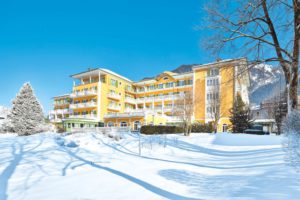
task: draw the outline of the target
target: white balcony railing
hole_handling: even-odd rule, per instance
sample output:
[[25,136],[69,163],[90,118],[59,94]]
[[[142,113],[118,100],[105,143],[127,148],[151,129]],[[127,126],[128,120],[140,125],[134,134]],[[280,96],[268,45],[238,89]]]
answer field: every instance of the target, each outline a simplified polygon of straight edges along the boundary
[[168,116],[170,117],[166,117],[167,122],[182,122],[182,118],[177,116]]
[[54,110],[51,110],[50,113],[52,115],[65,114],[69,114],[70,113],[69,109],[58,109]]
[[119,100],[121,97],[121,95],[114,93],[109,93],[106,95],[110,98]]
[[141,117],[145,116],[145,113],[143,112],[131,112],[129,113],[117,113],[107,114],[103,117],[105,118],[109,118],[124,117]]
[[142,103],[147,102],[145,103],[154,102],[166,100],[176,100],[181,96],[179,95],[164,95],[164,96],[148,97],[144,98],[140,98],[136,99],[136,103]]
[[61,123],[62,121],[62,119],[58,118],[56,119],[50,119],[50,122],[53,123]]
[[108,109],[113,110],[119,110],[117,111],[121,110],[121,107],[117,105],[108,105]]
[[128,97],[125,97],[125,102],[127,103],[136,104],[136,99]]
[[95,114],[87,114],[85,115],[70,115],[69,118],[82,119],[97,119],[97,115]]
[[70,104],[70,102],[68,101],[64,101],[60,102],[54,102],[53,105],[56,106],[61,106]]
[[97,105],[97,103],[95,102],[87,102],[85,103],[80,103],[74,104],[70,104],[70,107],[71,109],[84,108],[96,107]]
[[129,112],[134,112],[136,110],[132,108],[125,108],[124,112],[128,113]]
[[95,90],[85,90],[87,91],[74,92],[70,94],[70,97],[74,98],[75,97],[90,96],[97,95],[97,91]]

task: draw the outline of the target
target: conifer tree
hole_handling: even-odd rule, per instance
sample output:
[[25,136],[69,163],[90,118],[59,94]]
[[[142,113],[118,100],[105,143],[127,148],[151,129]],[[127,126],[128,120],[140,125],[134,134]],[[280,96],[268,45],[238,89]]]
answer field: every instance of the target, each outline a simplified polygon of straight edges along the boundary
[[11,126],[12,131],[19,134],[20,135],[30,135],[41,131],[42,128],[45,123],[44,118],[43,111],[41,106],[35,95],[31,86],[30,83],[25,83],[20,90],[16,97],[13,101],[13,106],[10,114],[8,117],[12,127]]
[[230,119],[232,126],[231,128],[233,133],[243,133],[243,131],[250,127],[251,123],[250,116],[250,111],[248,107],[246,106],[241,97],[240,94],[238,94],[235,99],[233,107],[230,111],[231,114]]

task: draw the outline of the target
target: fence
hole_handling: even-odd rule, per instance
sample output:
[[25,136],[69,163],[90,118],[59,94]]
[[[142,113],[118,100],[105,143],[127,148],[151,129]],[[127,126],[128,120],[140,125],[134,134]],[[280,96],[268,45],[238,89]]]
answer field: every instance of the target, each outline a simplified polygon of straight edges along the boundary
[[128,132],[130,131],[130,127],[93,127],[89,128],[72,128],[71,131],[73,133],[90,133],[88,132],[97,133],[103,133],[101,134],[110,133],[119,133]]

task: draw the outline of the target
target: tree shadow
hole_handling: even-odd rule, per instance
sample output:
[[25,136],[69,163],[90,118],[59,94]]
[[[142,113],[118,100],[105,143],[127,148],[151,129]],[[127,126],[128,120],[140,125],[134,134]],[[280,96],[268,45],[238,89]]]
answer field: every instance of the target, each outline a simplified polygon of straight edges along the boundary
[[[29,148],[25,147],[31,142],[28,139],[21,142],[17,137],[15,141],[15,142],[10,145],[11,151],[11,156],[8,158],[13,158],[8,162],[4,162],[9,164],[4,168],[4,169],[0,175],[0,199],[2,200],[6,200],[8,196],[7,191],[9,181],[14,173],[16,169],[19,165],[24,159],[26,154],[34,150],[40,146],[43,142],[42,140],[38,141],[40,142],[34,146],[29,145]],[[8,149],[8,146],[5,147]]]
[[[185,170],[172,169],[160,170],[158,174],[168,180],[188,186],[190,193],[203,196],[207,198],[217,197],[225,199],[243,198],[260,199],[298,199],[300,188],[299,178],[294,178],[293,176],[287,177],[284,171],[279,170],[275,170],[266,173],[252,174],[243,173],[242,175],[206,175]],[[285,184],[290,183],[292,184]]]
[[[123,172],[107,167],[97,164],[77,155],[77,153],[73,152],[66,148],[63,148],[63,151],[70,155],[72,158],[76,158],[78,161],[82,161],[82,165],[79,166],[82,166],[83,164],[99,169],[104,170],[113,174],[121,177],[131,182],[136,184],[145,189],[167,199],[178,200],[194,200],[198,199],[199,200],[199,198],[186,197],[181,195],[176,194],[160,188],[156,186],[137,178]],[[86,149],[85,152],[87,152]]]
[[[273,166],[277,166],[284,165],[284,163],[270,164],[257,164],[245,165],[241,165],[239,162],[239,166],[231,166],[229,167],[217,165],[207,165],[196,163],[191,162],[187,162],[175,160],[164,159],[146,156],[141,155],[141,156],[125,147],[124,145],[119,144],[111,145],[105,142],[100,138],[99,138],[94,135],[93,136],[94,138],[100,140],[102,144],[103,144],[108,147],[119,152],[127,155],[145,159],[158,161],[172,163],[177,164],[181,164],[199,167],[205,168],[220,169],[236,169],[251,168],[268,167]],[[275,157],[279,155],[267,155],[269,156],[268,157],[273,156]],[[273,152],[270,151],[266,153],[271,153],[273,154]],[[255,156],[255,152],[251,154]],[[255,159],[259,158],[256,155]],[[266,158],[266,156],[263,156],[263,158]]]

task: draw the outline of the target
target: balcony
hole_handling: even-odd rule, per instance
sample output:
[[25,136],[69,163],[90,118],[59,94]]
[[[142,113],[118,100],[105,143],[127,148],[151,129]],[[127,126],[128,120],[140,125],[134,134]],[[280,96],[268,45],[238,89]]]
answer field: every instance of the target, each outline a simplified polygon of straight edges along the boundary
[[147,102],[145,103],[153,102],[162,101],[171,100],[175,100],[179,99],[180,95],[165,95],[163,96],[149,97],[136,99],[136,103],[142,103]]
[[174,116],[165,116],[165,117],[167,121],[167,122],[171,123],[182,122],[183,118],[182,120],[182,117]]
[[107,97],[112,99],[119,100],[121,99],[121,95],[114,93],[109,93],[108,92]]
[[129,117],[127,118],[132,117],[144,117],[145,115],[145,113],[143,112],[132,112],[130,113],[117,113],[107,114],[103,117],[106,118],[117,118],[121,117],[124,118]]
[[52,110],[51,109],[50,114],[54,115],[69,114],[70,113],[69,109],[55,109],[57,110]]
[[163,110],[165,112],[171,112],[175,111],[174,107],[170,106],[165,106]]
[[85,90],[87,91],[75,92],[71,93],[70,96],[72,98],[87,96],[92,96],[97,95],[97,91],[95,90]]
[[111,110],[120,111],[121,110],[121,106],[115,105],[108,105],[108,109]]
[[95,102],[86,102],[84,103],[70,104],[70,108],[73,109],[84,108],[88,108],[97,107],[97,103]]
[[56,119],[50,119],[50,122],[53,123],[61,123],[62,121],[62,119],[58,118]]
[[125,108],[124,112],[129,113],[130,112],[134,112],[136,110],[132,108]]
[[136,99],[128,97],[125,97],[125,102],[128,103],[132,104],[136,104]]
[[87,114],[85,115],[70,115],[69,118],[74,119],[89,119],[96,120],[97,119],[97,115],[95,114]]
[[132,88],[126,88],[125,86],[125,92],[132,93],[133,94],[137,92]]
[[61,106],[68,105],[71,103],[69,101],[66,101],[62,102],[54,102],[53,105],[56,106]]

